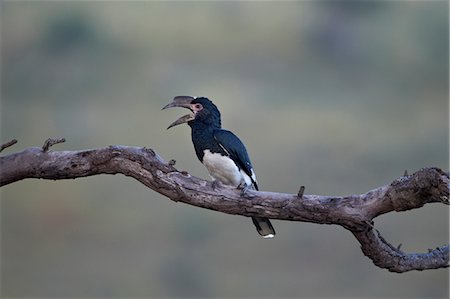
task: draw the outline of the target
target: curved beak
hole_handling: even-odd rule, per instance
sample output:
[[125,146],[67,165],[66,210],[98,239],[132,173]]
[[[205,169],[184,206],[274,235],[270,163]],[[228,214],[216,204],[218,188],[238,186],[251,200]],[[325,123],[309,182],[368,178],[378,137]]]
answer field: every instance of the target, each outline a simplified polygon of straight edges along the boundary
[[167,129],[171,129],[170,128],[181,124],[186,123],[190,121],[195,119],[194,115],[192,114],[188,114],[179,118],[167,127]]
[[[193,99],[194,101],[194,98],[190,96],[178,96],[174,98],[172,102],[163,107],[162,110],[169,108],[178,107],[186,108],[191,110],[192,112],[191,103]],[[179,118],[171,124],[169,125],[167,129],[169,129],[174,126],[189,122],[190,121],[195,119],[195,115],[192,113],[183,116]]]

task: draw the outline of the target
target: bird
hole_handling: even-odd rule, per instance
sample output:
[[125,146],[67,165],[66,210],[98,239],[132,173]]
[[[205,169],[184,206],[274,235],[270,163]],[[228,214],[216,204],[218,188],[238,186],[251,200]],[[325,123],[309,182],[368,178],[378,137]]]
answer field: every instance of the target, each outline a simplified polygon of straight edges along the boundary
[[[206,97],[176,96],[173,101],[162,108],[162,110],[174,107],[180,107],[190,109],[190,113],[179,118],[169,125],[168,129],[186,123],[191,127],[191,135],[196,155],[202,164],[205,166],[213,180],[213,184],[217,182],[238,188],[242,190],[249,189],[259,190],[255,173],[246,148],[242,141],[233,133],[221,127],[221,115],[218,109],[214,103]],[[275,235],[275,231],[269,219],[265,217],[251,217],[252,221],[255,226],[258,233],[264,238],[273,238]]]

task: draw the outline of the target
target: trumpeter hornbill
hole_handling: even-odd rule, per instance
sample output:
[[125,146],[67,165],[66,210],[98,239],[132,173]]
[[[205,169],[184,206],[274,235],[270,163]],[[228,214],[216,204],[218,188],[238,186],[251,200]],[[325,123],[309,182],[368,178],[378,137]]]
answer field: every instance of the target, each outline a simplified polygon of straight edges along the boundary
[[[181,124],[186,123],[192,128],[192,139],[197,157],[204,164],[212,178],[226,185],[230,185],[239,188],[251,188],[258,189],[255,173],[245,146],[237,136],[231,132],[221,128],[221,120],[220,113],[216,106],[208,99],[204,97],[177,96],[167,105],[163,109],[174,107],[181,107],[189,109],[192,113],[181,117],[171,124],[167,129]],[[259,234],[265,238],[271,238],[275,236],[275,231],[268,218],[260,217],[252,217],[252,220]]]

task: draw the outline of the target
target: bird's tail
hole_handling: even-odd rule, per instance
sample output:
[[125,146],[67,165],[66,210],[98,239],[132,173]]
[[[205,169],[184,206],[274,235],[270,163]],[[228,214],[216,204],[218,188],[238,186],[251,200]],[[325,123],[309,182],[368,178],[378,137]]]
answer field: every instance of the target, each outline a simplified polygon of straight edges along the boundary
[[275,235],[275,231],[269,219],[268,218],[260,217],[252,217],[253,224],[254,224],[258,233],[264,238],[273,238]]

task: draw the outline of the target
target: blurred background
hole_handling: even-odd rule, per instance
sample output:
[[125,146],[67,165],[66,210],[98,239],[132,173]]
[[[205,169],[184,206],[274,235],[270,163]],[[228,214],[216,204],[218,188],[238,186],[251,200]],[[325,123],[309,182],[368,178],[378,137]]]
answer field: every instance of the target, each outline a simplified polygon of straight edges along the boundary
[[[428,165],[448,169],[448,65],[448,1],[219,2],[101,2],[7,1],[1,3],[1,144],[15,138],[20,142],[4,151],[3,155],[41,144],[49,137],[65,137],[68,142],[54,146],[52,150],[76,150],[114,145],[150,146],[167,160],[175,159],[177,168],[203,178],[210,178],[194,154],[188,125],[165,130],[170,123],[186,112],[179,109],[160,111],[176,95],[208,96],[220,107],[223,126],[237,133],[245,142],[263,190],[294,193],[304,184],[307,194],[342,195],[366,192]],[[274,240],[261,240],[248,218],[231,216],[170,201],[132,179],[119,175],[104,175],[67,181],[24,180],[1,188],[1,297],[63,297],[178,298],[182,297],[257,298],[319,298],[328,297],[389,298],[398,297],[413,298],[448,297],[448,269],[396,274],[375,267],[363,254],[353,236],[341,227],[284,221],[273,221],[278,234]],[[418,210],[376,217],[375,224],[386,239],[408,252],[422,252],[448,242],[448,207],[434,203]]]

